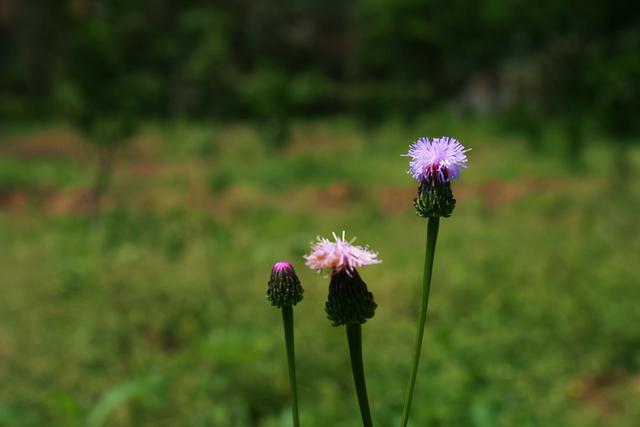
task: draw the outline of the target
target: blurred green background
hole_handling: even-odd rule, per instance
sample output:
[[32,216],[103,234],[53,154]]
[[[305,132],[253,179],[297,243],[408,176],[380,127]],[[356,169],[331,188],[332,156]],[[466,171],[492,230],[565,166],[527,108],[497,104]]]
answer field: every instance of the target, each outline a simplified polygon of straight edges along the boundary
[[315,236],[343,230],[378,252],[385,263],[360,271],[379,303],[377,314],[364,328],[365,367],[376,426],[398,425],[413,341],[426,224],[412,209],[416,185],[406,173],[408,160],[400,156],[417,137],[451,135],[471,148],[469,166],[453,189],[459,206],[441,225],[425,346],[412,413],[412,426],[640,426],[640,220],[640,91],[640,4],[629,1],[506,1],[359,0],[353,2],[249,0],[187,1],[1,0],[0,11],[0,427],[63,426],[290,426],[288,383],[280,314],[265,301],[271,263],[284,259],[294,262],[305,288],[305,298],[295,310],[302,425],[353,427],[359,423],[343,328],[332,328],[323,311],[329,280],[304,267],[302,256]]

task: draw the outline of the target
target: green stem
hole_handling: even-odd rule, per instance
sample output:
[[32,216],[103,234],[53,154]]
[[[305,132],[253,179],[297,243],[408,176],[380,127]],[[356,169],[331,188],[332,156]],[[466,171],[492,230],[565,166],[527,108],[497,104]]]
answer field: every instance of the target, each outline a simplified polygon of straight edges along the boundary
[[408,421],[415,385],[417,371],[421,353],[426,320],[434,257],[437,237],[439,226],[439,218],[429,218],[427,228],[426,251],[423,277],[422,298],[417,331],[411,372],[405,398],[401,424],[402,427],[406,427]]
[[373,427],[367,394],[365,380],[362,355],[361,324],[347,324],[346,326],[350,355],[352,369],[358,400],[362,419],[364,427]]
[[282,309],[282,314],[284,329],[288,365],[290,386],[292,395],[292,414],[294,427],[299,427],[298,401],[296,377],[294,344],[293,323],[293,308],[290,306],[284,306]]

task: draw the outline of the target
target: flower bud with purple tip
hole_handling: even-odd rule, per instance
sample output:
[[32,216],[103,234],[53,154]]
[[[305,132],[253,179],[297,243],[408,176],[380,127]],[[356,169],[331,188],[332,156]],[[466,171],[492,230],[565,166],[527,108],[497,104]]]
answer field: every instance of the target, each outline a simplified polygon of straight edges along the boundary
[[284,261],[273,264],[271,275],[268,285],[267,296],[272,305],[281,309],[282,315],[289,373],[289,378],[292,396],[292,418],[294,427],[300,427],[299,417],[297,387],[295,360],[294,331],[294,323],[293,306],[302,300],[303,296],[303,289],[291,263]]
[[293,267],[289,262],[282,261],[274,264],[271,273],[271,277],[268,283],[267,297],[271,304],[280,308],[295,305],[303,299],[303,289]]

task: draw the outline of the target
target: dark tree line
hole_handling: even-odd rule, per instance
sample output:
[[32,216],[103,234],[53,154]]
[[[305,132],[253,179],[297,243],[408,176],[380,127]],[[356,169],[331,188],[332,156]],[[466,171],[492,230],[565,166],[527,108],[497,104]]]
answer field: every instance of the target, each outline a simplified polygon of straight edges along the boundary
[[478,71],[499,70],[510,61],[526,61],[535,77],[524,82],[517,102],[531,123],[555,116],[566,118],[568,134],[580,141],[577,123],[586,118],[596,120],[605,131],[623,139],[634,135],[640,126],[634,116],[639,98],[640,64],[640,6],[629,0],[571,2],[567,0],[544,0],[534,3],[522,0],[359,0],[345,3],[320,0],[137,0],[2,0],[0,7],[0,112],[2,119],[65,117],[98,140],[118,140],[129,133],[138,119],[183,115],[193,117],[251,117],[266,125],[279,138],[285,134],[290,117],[353,112],[369,122],[389,113],[410,117],[458,94]]

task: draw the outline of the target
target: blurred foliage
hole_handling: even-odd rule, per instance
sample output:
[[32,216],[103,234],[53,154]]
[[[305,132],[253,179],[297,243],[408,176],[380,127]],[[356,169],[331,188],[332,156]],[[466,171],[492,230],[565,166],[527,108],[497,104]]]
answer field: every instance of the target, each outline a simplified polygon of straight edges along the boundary
[[[97,141],[121,141],[131,134],[138,120],[170,116],[255,118],[266,140],[278,147],[289,138],[290,122],[295,117],[349,112],[358,115],[365,124],[376,124],[384,115],[397,114],[412,122],[420,112],[468,92],[478,77],[499,82],[485,102],[508,96],[498,107],[515,112],[514,123],[529,128],[542,125],[550,118],[566,120],[570,150],[581,151],[584,120],[590,120],[622,142],[639,131],[634,108],[639,103],[640,55],[640,5],[626,0],[582,2],[579,8],[571,1],[546,0],[541,2],[494,0],[486,1],[360,0],[343,4],[317,0],[257,1],[218,0],[173,2],[168,0],[123,1],[119,0],[41,0],[32,2],[5,0],[0,11],[0,114],[4,119],[66,117]],[[510,73],[515,62],[524,72]]]
[[[288,389],[279,316],[264,299],[270,263],[285,257],[299,263],[310,239],[344,227],[380,252],[385,263],[362,273],[381,307],[365,330],[365,361],[375,421],[384,426],[398,423],[416,312],[414,285],[418,283],[424,237],[410,203],[415,193],[400,155],[417,136],[451,134],[473,148],[470,168],[455,191],[460,204],[439,242],[431,318],[413,417],[414,426],[637,426],[640,365],[638,317],[637,215],[640,205],[637,107],[640,103],[640,4],[625,0],[583,2],[504,0],[360,0],[344,3],[315,0],[140,0],[5,0],[0,3],[0,267],[0,427],[109,425],[280,426],[288,424]],[[301,405],[303,425],[346,427],[358,422],[344,339],[325,319],[326,280],[299,267],[306,298],[296,310]],[[35,138],[28,123],[67,122],[94,145],[97,162],[64,136]],[[90,199],[103,206],[103,215],[91,215]]]
[[[453,188],[459,204],[453,216],[442,223],[431,298],[430,317],[412,417],[415,426],[638,426],[640,350],[638,266],[637,212],[640,208],[639,151],[635,146],[628,150],[633,173],[625,190],[614,180],[613,147],[597,137],[585,144],[584,167],[577,176],[562,157],[530,152],[522,135],[498,132],[496,123],[441,113],[419,117],[420,126],[408,129],[401,119],[386,122],[364,135],[351,120],[301,122],[292,127],[292,144],[283,152],[263,147],[258,129],[242,124],[212,126],[180,123],[149,128],[128,148],[120,161],[102,215],[92,218],[83,210],[82,195],[92,178],[76,144],[65,144],[68,150],[46,160],[33,156],[33,134],[3,135],[0,198],[0,293],[0,426],[241,426],[279,427],[290,423],[287,372],[280,315],[265,299],[271,263],[284,258],[293,262],[305,288],[305,298],[296,308],[296,334],[302,421],[305,426],[354,426],[359,420],[343,329],[332,328],[323,309],[329,280],[303,267],[301,258],[316,235],[344,229],[379,252],[384,263],[361,271],[380,308],[364,328],[365,366],[375,425],[392,426],[399,422],[418,307],[415,303],[422,264],[425,225],[412,208],[416,185],[406,173],[406,159],[400,156],[425,126],[437,134],[454,133],[471,148],[470,166]],[[543,133],[540,144],[553,144],[554,134]]]

